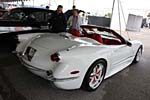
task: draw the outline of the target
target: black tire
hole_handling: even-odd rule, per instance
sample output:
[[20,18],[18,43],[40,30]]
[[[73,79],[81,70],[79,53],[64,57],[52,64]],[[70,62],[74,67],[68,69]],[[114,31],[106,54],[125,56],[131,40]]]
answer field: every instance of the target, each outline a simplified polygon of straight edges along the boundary
[[[88,91],[95,91],[101,84],[105,76],[106,68],[107,65],[105,61],[103,60],[98,60],[96,61],[91,65],[86,74],[83,81],[82,85],[82,89]],[[102,71],[100,75],[99,76],[100,78],[101,76],[100,80],[98,79],[97,79],[99,83],[95,84],[95,87],[91,87],[90,85],[90,81],[93,80],[89,78],[93,77],[91,78],[95,78],[92,76],[90,75],[93,74],[94,69],[96,68],[97,68],[98,68],[99,65],[99,68],[101,67],[101,70]],[[94,77],[97,78],[98,76],[96,76]],[[96,72],[97,74],[97,69],[96,69]],[[103,66],[102,68],[101,65],[102,66]],[[96,75],[97,75],[96,73],[95,76]]]
[[18,36],[14,35],[16,36],[11,35],[13,36],[7,35],[7,32],[5,36],[5,34],[2,36],[0,36],[0,47],[1,45],[0,51],[6,51],[10,52],[16,49],[17,44],[19,43]]
[[133,62],[133,63],[137,63],[141,60],[139,59],[137,59],[139,55],[138,54],[140,53],[142,57],[142,47],[143,46],[139,47],[139,49],[138,49],[134,59]]

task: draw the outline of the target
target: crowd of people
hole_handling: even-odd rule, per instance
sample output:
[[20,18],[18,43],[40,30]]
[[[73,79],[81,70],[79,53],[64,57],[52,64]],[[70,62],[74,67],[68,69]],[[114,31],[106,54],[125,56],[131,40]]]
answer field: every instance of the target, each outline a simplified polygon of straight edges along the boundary
[[85,21],[84,13],[83,12],[83,17],[80,17],[79,14],[81,11],[75,8],[77,7],[73,6],[74,7],[70,10],[68,10],[64,15],[63,11],[63,7],[64,6],[60,5],[56,8],[58,9],[53,13],[51,19],[50,17],[49,24],[50,22],[49,26],[52,32],[56,33],[69,31],[71,33],[74,35],[79,36],[81,35],[81,30],[80,26],[84,24],[88,24]]

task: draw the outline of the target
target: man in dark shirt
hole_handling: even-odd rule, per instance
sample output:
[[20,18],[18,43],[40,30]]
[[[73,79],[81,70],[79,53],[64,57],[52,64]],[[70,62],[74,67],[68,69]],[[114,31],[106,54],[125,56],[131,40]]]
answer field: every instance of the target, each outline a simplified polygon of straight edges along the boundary
[[57,8],[57,9],[52,15],[51,19],[49,20],[50,22],[50,27],[51,31],[55,33],[64,32],[66,31],[67,23],[66,17],[65,16],[62,10],[63,10],[63,6],[61,5],[60,4]]

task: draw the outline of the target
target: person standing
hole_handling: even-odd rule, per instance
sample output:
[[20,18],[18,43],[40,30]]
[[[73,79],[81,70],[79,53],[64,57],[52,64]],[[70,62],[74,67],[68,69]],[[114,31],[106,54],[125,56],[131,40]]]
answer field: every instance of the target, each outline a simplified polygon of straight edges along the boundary
[[88,23],[88,15],[87,17],[84,11],[81,18],[82,18],[82,23],[83,25],[87,25]]
[[68,21],[69,17],[73,15],[73,10],[77,8],[75,7],[77,6],[73,5],[72,9],[66,11],[65,14]]
[[65,32],[66,30],[67,25],[67,21],[65,16],[63,12],[63,6],[61,5],[60,4],[57,8],[56,12],[55,10],[54,13],[52,15],[51,19],[49,21],[50,26],[49,24],[49,26],[52,32],[57,33],[61,32]]
[[147,23],[149,25],[147,25],[150,30],[150,18],[148,18]]
[[47,7],[45,8],[49,10],[50,9],[49,6],[45,6]]
[[71,16],[70,17],[68,21],[67,22],[67,23],[70,33],[76,36],[80,36],[81,34],[81,27],[80,27],[82,24],[82,18],[79,16],[78,11],[79,10],[75,9],[73,11],[73,15]]

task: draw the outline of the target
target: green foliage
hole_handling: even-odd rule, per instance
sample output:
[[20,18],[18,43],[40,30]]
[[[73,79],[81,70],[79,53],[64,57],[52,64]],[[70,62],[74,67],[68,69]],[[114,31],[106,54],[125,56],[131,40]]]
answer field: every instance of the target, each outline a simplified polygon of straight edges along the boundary
[[150,17],[150,11],[147,16],[148,17]]
[[112,14],[113,13],[108,13],[104,15],[106,16],[105,17],[111,18]]

